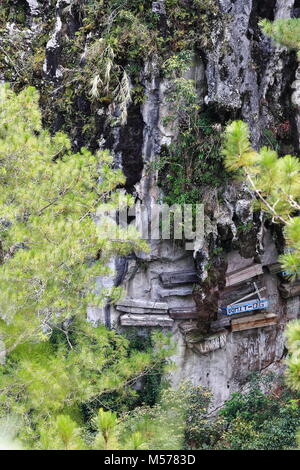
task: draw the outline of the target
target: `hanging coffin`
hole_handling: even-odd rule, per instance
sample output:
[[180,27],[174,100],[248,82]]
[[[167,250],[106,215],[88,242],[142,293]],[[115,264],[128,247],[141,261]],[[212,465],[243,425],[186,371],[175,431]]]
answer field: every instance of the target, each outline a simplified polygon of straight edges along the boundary
[[[239,299],[240,299],[239,303],[246,299],[246,296],[250,296],[247,298],[251,298],[250,295],[252,292],[252,298],[257,297],[253,287],[253,282],[249,281],[244,283],[237,286],[233,286],[225,288],[220,294],[220,298],[219,299],[220,305],[230,305],[235,303]],[[263,285],[259,280],[256,284],[258,290],[262,291]]]
[[241,303],[235,303],[237,304],[221,307],[221,309],[222,313],[229,316],[232,315],[258,310],[264,309],[268,308],[269,304],[268,300],[266,299],[255,299],[253,300],[249,300],[245,302]]
[[164,287],[172,287],[179,286],[185,284],[191,284],[199,282],[199,279],[196,272],[192,270],[188,271],[184,271],[167,273],[162,273],[160,276],[161,281]]
[[227,328],[230,327],[231,323],[231,319],[228,317],[224,317],[220,319],[212,322],[211,321],[210,326],[211,330],[215,332],[218,331],[223,328]]
[[270,273],[273,274],[277,274],[281,272],[282,271],[282,267],[280,263],[274,263],[272,264],[267,266]]
[[254,264],[256,265],[249,266],[249,267],[234,271],[226,275],[226,287],[230,287],[230,286],[238,284],[263,274],[262,264]]
[[[293,273],[286,271],[284,271],[281,264],[279,263],[274,263],[272,264],[267,266],[270,273],[275,274],[279,274],[285,277],[288,277],[293,275]],[[299,270],[298,275],[300,275],[300,271]]]
[[169,288],[159,288],[157,291],[158,296],[161,298],[171,297],[178,296],[183,297],[192,295],[193,291],[193,286],[191,285],[187,285],[189,286],[184,286]]
[[130,313],[135,314],[168,314],[168,304],[164,302],[157,302],[149,300],[139,299],[124,299],[116,304],[116,309],[122,312]]
[[291,298],[293,297],[300,296],[300,282],[295,282],[297,283],[288,283],[282,284],[279,286],[279,290],[281,294],[281,296],[285,299]]
[[125,314],[120,317],[121,326],[126,326],[149,327],[172,327],[175,321],[167,315],[141,315]]
[[276,325],[278,321],[277,315],[271,313],[269,314],[260,314],[248,316],[241,318],[236,319],[232,319],[231,324],[231,331],[234,332],[241,331],[258,328],[261,328],[269,326]]
[[192,307],[188,308],[170,308],[169,310],[169,314],[172,319],[177,320],[197,319],[199,315],[197,310],[196,307]]
[[205,338],[200,341],[190,341],[189,347],[196,353],[201,354],[207,354],[207,353],[215,351],[222,348],[226,345],[228,332],[227,330],[223,330],[210,336]]

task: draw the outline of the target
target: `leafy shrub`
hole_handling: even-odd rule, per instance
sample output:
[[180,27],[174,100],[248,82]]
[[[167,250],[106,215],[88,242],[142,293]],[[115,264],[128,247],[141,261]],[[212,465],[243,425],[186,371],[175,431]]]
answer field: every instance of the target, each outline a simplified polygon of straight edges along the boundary
[[283,384],[282,380],[271,374],[263,378],[255,375],[250,382],[248,391],[245,393],[236,393],[232,394],[231,399],[226,402],[220,413],[225,419],[228,427],[217,445],[218,448],[228,448],[234,450],[245,450],[249,449],[266,450],[282,450],[292,448],[296,448],[297,444],[296,439],[296,434],[300,424],[299,394],[293,393]]
[[208,113],[204,112],[196,115],[190,126],[182,129],[176,141],[168,148],[164,148],[159,163],[159,184],[165,195],[165,202],[169,204],[192,204],[200,201],[202,193],[206,186],[215,187],[222,187],[227,178],[227,174],[224,168],[220,149],[221,143],[221,125],[215,123]]

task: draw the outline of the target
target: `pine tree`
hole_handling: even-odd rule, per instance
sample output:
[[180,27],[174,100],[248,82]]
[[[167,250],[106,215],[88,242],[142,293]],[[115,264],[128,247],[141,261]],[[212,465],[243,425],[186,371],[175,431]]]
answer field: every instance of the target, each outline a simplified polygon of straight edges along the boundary
[[[259,152],[253,150],[250,143],[248,125],[239,120],[230,124],[226,130],[224,144],[225,166],[231,171],[236,172],[236,175],[245,179],[256,194],[259,207],[271,217],[273,222],[281,224],[284,229],[286,244],[285,254],[279,257],[283,270],[291,274],[291,279],[295,279],[300,271],[300,218],[299,214],[300,208],[300,162],[298,158],[290,155],[279,158],[276,152],[264,146]],[[295,389],[300,390],[300,322],[295,321],[287,327],[287,333],[290,355],[288,361],[288,381]]]
[[128,233],[121,229],[116,240],[109,238],[107,230],[116,228],[113,222],[98,224],[95,214],[104,210],[116,208],[119,203],[133,203],[129,196],[117,194],[116,187],[125,183],[121,171],[112,169],[112,159],[107,151],[94,154],[85,149],[73,155],[69,138],[60,132],[52,136],[42,127],[38,92],[31,86],[17,95],[6,86],[0,86],[0,231],[1,248],[0,283],[0,329],[2,366],[0,366],[0,416],[17,416],[21,423],[18,435],[26,446],[35,447],[37,442],[46,442],[50,422],[57,431],[58,440],[48,444],[63,448],[77,448],[83,446],[76,427],[84,426],[81,410],[84,403],[93,403],[96,409],[100,395],[114,392],[124,396],[134,393],[131,387],[136,377],[147,373],[168,355],[165,345],[170,340],[157,333],[158,347],[150,351],[131,350],[127,339],[101,326],[95,329],[86,320],[86,310],[89,303],[97,304],[118,299],[122,293],[116,288],[102,292],[98,297],[94,293],[94,277],[108,274],[107,262],[112,255],[125,254],[134,249],[146,249],[137,232],[132,227]]
[[[273,22],[266,20],[262,20],[260,24],[264,32],[280,45],[286,47],[291,50],[295,50],[297,53],[298,62],[300,59],[300,18],[292,18],[290,19],[279,19]],[[288,340],[289,350],[290,354],[289,358],[288,381],[295,389],[300,390],[300,351],[299,342],[300,338],[299,333],[299,322],[293,322],[288,327],[286,332]],[[290,228],[287,232],[288,241],[299,251],[300,237],[300,218],[298,217],[294,222],[294,227]],[[295,257],[293,252],[291,255],[286,255],[286,260],[290,256],[289,264],[294,266],[294,270],[296,270]],[[295,176],[294,185],[300,185],[299,180]],[[294,208],[299,210],[299,205]]]
[[228,170],[235,171],[247,180],[248,184],[255,192],[261,209],[271,216],[273,222],[283,224],[287,246],[287,253],[279,257],[285,271],[290,272],[295,278],[300,268],[300,217],[296,215],[300,208],[300,162],[298,158],[290,155],[279,158],[276,152],[264,146],[258,153],[251,148],[248,125],[240,121],[235,121],[226,128],[223,153],[225,157],[225,165]]
[[55,325],[76,317],[84,317],[88,303],[102,302],[109,297],[115,298],[119,294],[118,290],[102,293],[101,299],[93,297],[93,277],[108,274],[107,261],[112,255],[143,247],[137,233],[131,232],[131,243],[111,241],[100,232],[101,227],[97,228],[94,215],[98,206],[104,203],[115,208],[118,201],[116,195],[109,197],[112,190],[124,182],[124,177],[120,170],[112,170],[109,152],[99,152],[95,156],[85,149],[76,154],[71,153],[69,140],[65,134],[58,133],[51,137],[49,133],[42,129],[37,90],[29,88],[17,95],[2,85],[0,92],[0,183],[1,187],[0,204],[0,230],[3,262],[0,273],[1,288],[0,309],[3,321],[1,329],[7,352],[13,350],[16,345],[28,339],[40,339],[48,336]]
[[260,22],[260,26],[261,26],[265,34],[271,37],[275,42],[292,50],[296,50],[298,52],[298,56],[300,59],[300,20],[297,18],[290,18],[288,19],[278,19],[272,22],[265,19]]

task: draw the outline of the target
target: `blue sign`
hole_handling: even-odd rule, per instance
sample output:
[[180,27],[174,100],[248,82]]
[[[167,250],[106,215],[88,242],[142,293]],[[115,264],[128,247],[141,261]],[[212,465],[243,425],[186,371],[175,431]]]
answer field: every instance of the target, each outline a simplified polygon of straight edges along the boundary
[[268,308],[269,304],[268,300],[266,299],[256,299],[254,300],[250,300],[246,302],[232,305],[230,306],[221,307],[221,310],[223,314],[227,315],[231,315],[248,312],[258,310],[264,309]]
[[296,275],[298,274],[299,276],[300,272],[299,270],[297,273],[287,272],[284,271],[280,273],[284,276],[291,276],[296,274]]

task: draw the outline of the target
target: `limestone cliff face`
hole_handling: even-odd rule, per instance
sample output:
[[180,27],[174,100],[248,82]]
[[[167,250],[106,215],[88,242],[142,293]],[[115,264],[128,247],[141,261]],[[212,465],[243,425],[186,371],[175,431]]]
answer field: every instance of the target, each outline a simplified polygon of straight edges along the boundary
[[[92,308],[88,312],[90,320],[121,329],[133,325],[141,335],[154,328],[163,328],[171,331],[177,344],[177,352],[174,359],[178,366],[171,379],[177,384],[183,377],[212,388],[217,406],[234,391],[242,387],[250,371],[282,370],[285,353],[283,332],[286,322],[300,315],[300,294],[297,284],[292,293],[276,266],[278,255],[284,248],[280,231],[252,209],[253,194],[242,184],[230,181],[224,186],[222,199],[218,198],[216,190],[207,186],[202,200],[205,206],[205,235],[203,245],[193,253],[170,241],[150,240],[151,251],[147,254],[134,253],[125,259],[111,260],[117,271],[114,279],[99,280],[100,284],[125,286],[127,298],[117,306],[107,305],[103,310]],[[271,128],[279,143],[279,151],[294,151],[299,148],[300,129],[298,107],[292,104],[293,87],[297,87],[299,71],[295,54],[274,46],[262,33],[258,24],[260,18],[276,19],[299,15],[300,3],[296,0],[218,0],[218,13],[210,26],[210,46],[197,49],[188,76],[196,82],[199,106],[214,113],[218,125],[240,117],[249,123],[254,147],[266,143],[264,131]],[[144,217],[150,220],[154,205],[161,200],[163,189],[157,185],[157,172],[151,163],[157,160],[163,146],[169,146],[176,136],[176,126],[168,126],[165,119],[170,111],[167,97],[168,81],[162,74],[156,57],[146,59],[138,80],[145,96],[144,100],[128,103],[126,125],[108,126],[105,113],[118,111],[91,104],[84,94],[75,96],[69,111],[59,109],[49,118],[46,107],[53,100],[72,100],[72,95],[58,95],[68,84],[68,71],[64,62],[68,45],[66,38],[73,38],[82,26],[80,1],[62,0],[44,2],[28,0],[23,41],[27,48],[36,47],[33,39],[45,29],[47,38],[40,52],[43,58],[43,71],[27,80],[41,86],[46,99],[42,98],[47,122],[56,130],[68,121],[73,129],[74,146],[88,145],[93,149],[100,147],[109,148],[115,156],[116,165],[122,168],[127,178],[126,188],[147,208]],[[261,295],[269,299],[269,307],[243,322],[230,321],[218,312],[219,308],[251,295],[255,288],[262,289]],[[152,9],[160,18],[161,29],[168,25],[168,9],[165,1],[152,2]],[[87,140],[83,130],[91,115],[95,120],[92,134]],[[4,26],[13,41],[20,27],[12,22]],[[1,71],[2,79],[7,79],[7,70],[11,65],[7,58]],[[17,69],[11,74],[11,81],[16,80]],[[83,49],[81,63],[84,68],[85,53]]]

